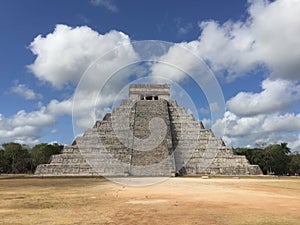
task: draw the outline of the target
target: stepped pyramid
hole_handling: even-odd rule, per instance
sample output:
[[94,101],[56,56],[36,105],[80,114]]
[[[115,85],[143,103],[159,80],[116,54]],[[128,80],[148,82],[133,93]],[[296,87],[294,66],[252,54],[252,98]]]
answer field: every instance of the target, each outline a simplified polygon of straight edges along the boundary
[[98,175],[105,176],[166,176],[202,174],[215,175],[255,175],[262,174],[261,169],[256,165],[251,165],[245,157],[234,154],[232,148],[225,145],[222,139],[215,137],[211,130],[204,128],[202,122],[197,121],[173,100],[170,100],[170,86],[153,84],[131,84],[129,90],[129,99],[123,100],[120,106],[114,108],[112,113],[106,114],[102,120],[95,123],[94,127],[86,130],[83,136],[76,138],[71,146],[65,146],[61,154],[53,155],[49,164],[42,164],[37,167],[35,174],[45,176],[94,176]]

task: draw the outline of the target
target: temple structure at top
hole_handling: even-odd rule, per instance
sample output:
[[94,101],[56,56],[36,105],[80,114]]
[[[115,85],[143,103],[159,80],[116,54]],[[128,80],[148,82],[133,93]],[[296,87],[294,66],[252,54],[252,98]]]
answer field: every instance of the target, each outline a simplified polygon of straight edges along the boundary
[[163,99],[167,101],[171,100],[170,99],[170,85],[166,84],[162,85],[156,84],[131,84],[129,88],[129,99],[136,100],[156,100]]

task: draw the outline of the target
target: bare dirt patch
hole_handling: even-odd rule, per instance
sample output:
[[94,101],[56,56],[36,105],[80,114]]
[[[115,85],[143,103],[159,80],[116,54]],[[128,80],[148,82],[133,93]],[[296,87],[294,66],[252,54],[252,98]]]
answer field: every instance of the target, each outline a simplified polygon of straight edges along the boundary
[[144,187],[133,187],[121,186],[100,178],[53,178],[49,179],[26,178],[0,180],[0,224],[112,224],[219,224],[279,224],[300,224],[300,179],[239,179],[225,178],[219,179],[183,178],[172,178],[162,183]]

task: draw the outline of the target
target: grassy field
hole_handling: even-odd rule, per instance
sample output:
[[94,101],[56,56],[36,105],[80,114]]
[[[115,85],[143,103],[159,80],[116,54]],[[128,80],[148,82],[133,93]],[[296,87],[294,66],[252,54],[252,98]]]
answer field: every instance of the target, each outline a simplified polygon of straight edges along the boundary
[[279,224],[300,224],[300,179],[294,178],[275,178],[271,179],[257,178],[248,179],[220,178],[207,179],[195,178],[172,178],[162,183],[144,187],[133,187],[121,186],[100,178],[14,178],[4,179],[0,178],[0,224],[122,224],[226,224],[231,225]]

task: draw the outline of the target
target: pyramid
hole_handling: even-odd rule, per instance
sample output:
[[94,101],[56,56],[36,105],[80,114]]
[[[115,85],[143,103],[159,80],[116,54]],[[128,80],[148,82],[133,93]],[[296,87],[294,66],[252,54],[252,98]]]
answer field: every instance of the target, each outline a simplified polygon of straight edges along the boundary
[[112,112],[105,115],[101,121],[96,121],[94,127],[86,130],[82,136],[76,138],[71,146],[65,146],[61,154],[53,155],[49,164],[42,164],[37,167],[35,174],[41,176],[100,176],[123,177],[128,176],[145,177],[207,174],[205,175],[258,175],[263,173],[258,165],[251,165],[244,156],[235,155],[232,148],[225,145],[221,138],[215,137],[211,129],[205,129],[201,121],[196,121],[192,115],[187,113],[184,108],[179,106],[175,100],[170,100],[170,86],[166,84],[162,85],[154,84],[131,84],[129,88],[129,99],[123,100],[119,106],[114,108]]

